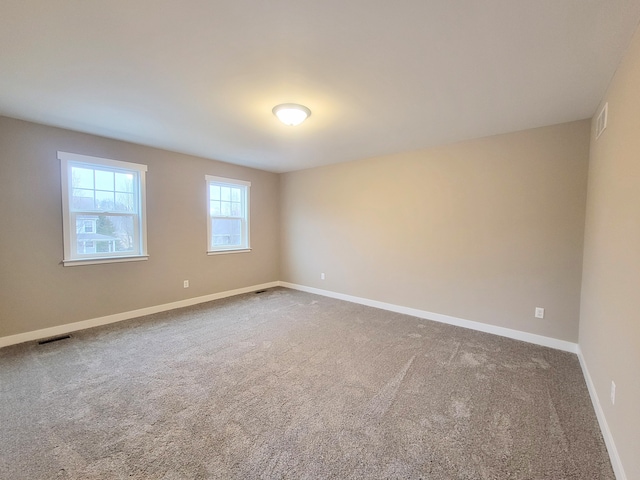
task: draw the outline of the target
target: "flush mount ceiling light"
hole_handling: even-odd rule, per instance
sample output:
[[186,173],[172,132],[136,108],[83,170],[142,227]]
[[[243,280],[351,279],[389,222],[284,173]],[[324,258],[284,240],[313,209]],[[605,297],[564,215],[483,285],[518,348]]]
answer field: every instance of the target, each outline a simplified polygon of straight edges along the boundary
[[289,103],[287,104],[281,104],[274,107],[272,111],[278,118],[281,121],[286,125],[291,126],[299,125],[311,115],[311,111],[306,107],[302,105]]

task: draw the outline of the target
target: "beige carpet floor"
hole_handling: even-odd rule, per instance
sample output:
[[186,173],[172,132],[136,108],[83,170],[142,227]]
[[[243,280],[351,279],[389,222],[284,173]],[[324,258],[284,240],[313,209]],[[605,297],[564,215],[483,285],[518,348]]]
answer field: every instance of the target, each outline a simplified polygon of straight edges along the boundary
[[576,355],[508,339],[278,287],[261,294],[248,294],[76,333],[69,339],[44,345],[36,342],[0,349],[0,478],[5,479],[548,479],[614,479],[613,474]]

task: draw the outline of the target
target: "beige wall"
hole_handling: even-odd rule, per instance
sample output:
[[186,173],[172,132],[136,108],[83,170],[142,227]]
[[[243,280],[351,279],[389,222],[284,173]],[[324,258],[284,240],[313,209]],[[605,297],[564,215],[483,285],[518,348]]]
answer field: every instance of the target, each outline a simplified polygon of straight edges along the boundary
[[[608,127],[597,141],[592,132],[587,208],[580,330],[580,345],[628,479],[640,479],[640,370],[640,89],[640,30],[636,35],[606,94],[601,106],[608,101]],[[617,391],[615,407],[610,400],[610,387],[612,379],[616,383]]]
[[[279,178],[276,174],[16,120],[0,117],[0,337],[219,292],[279,280],[279,223],[278,200]],[[61,205],[60,166],[56,154],[58,150],[138,163],[147,164],[148,249],[149,261],[68,267],[60,265],[63,256]],[[207,256],[205,173],[251,181],[251,253]],[[190,288],[184,290],[182,282],[190,279]]]
[[[285,281],[566,340],[577,342],[589,140],[588,120],[460,143],[448,146],[283,174],[281,180],[282,256],[281,277]],[[547,308],[544,320],[533,318],[536,305]],[[326,273],[326,280],[320,280],[320,272]]]

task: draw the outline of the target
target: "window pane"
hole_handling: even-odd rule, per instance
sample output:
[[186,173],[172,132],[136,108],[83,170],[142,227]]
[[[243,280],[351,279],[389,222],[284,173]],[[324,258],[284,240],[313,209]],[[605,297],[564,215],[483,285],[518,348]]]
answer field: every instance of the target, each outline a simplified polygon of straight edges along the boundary
[[210,211],[211,215],[216,216],[217,216],[221,215],[221,211],[220,202],[218,201],[212,201]]
[[110,171],[95,170],[95,184],[96,182],[95,189],[114,191],[114,173]]
[[212,247],[221,246],[241,246],[242,221],[238,219],[216,219],[212,219]]
[[72,192],[71,204],[71,208],[77,210],[92,210],[95,208],[94,203],[94,190],[76,189],[74,188]]
[[136,206],[134,202],[134,195],[127,193],[116,193],[115,196],[116,201],[115,206],[115,211],[136,212]]
[[242,215],[241,203],[235,202],[231,204],[231,216],[235,216],[237,217]]
[[114,198],[114,192],[109,192],[95,191],[96,201],[96,208],[103,210],[113,210],[115,205]]
[[230,202],[223,202],[225,201],[221,202],[221,215],[224,216],[230,216],[231,209],[230,206]]
[[240,202],[241,200],[241,190],[238,188],[232,188],[231,192],[232,196],[231,195],[231,200],[235,202]]
[[227,201],[231,200],[230,199],[230,190],[232,190],[228,187],[221,187],[221,199]]
[[95,253],[95,247],[93,241],[78,240],[77,249],[78,253],[82,254]]
[[135,242],[135,230],[134,226],[135,217],[131,216],[101,216],[98,220],[97,228],[98,232],[108,236],[114,236],[119,240],[115,242],[115,250],[118,252],[126,252],[137,253],[138,248]]
[[213,200],[219,200],[220,198],[220,186],[210,185],[210,199]]
[[133,193],[133,186],[134,176],[133,174],[115,173],[115,190],[119,192],[126,192]]
[[94,169],[90,169],[78,167],[72,167],[72,187],[75,188],[94,189],[93,170]]
[[[135,216],[85,215],[78,215],[76,219],[77,231],[77,249],[78,253],[111,253],[115,252],[132,253],[137,253],[138,249],[135,243]],[[95,231],[88,231],[84,226],[88,223],[92,225],[89,230]]]

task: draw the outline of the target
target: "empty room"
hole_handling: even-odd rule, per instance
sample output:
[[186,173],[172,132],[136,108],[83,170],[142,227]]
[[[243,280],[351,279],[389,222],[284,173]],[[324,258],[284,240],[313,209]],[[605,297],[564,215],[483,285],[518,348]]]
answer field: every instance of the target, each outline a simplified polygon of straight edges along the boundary
[[84,2],[65,0],[1,0],[0,5],[0,479],[476,479],[627,480],[640,478],[640,0],[435,0],[431,1],[155,0]]

